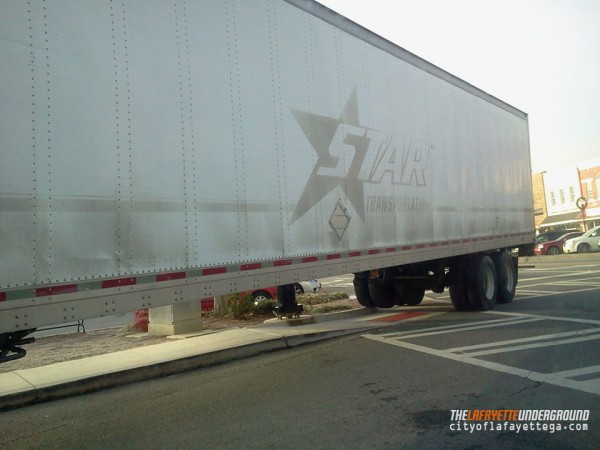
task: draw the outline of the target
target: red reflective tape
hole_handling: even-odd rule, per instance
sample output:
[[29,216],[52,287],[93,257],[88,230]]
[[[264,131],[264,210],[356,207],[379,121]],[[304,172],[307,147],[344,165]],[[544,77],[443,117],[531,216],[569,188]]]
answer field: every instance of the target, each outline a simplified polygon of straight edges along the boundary
[[391,253],[396,251],[396,248],[386,248],[385,251],[387,253]]
[[443,246],[447,246],[449,245],[449,241],[444,241],[439,243],[441,244],[439,245]]
[[405,251],[407,250],[411,250],[412,247],[410,246],[403,246],[402,245],[401,250]]
[[362,254],[362,252],[358,251],[356,252],[350,252],[349,255],[351,257],[361,256]]
[[214,309],[214,297],[209,297],[205,298],[202,298],[200,302],[201,304],[201,311],[209,311]]
[[5,292],[0,292],[0,301],[6,301],[7,297]]
[[274,267],[277,267],[290,265],[292,264],[292,260],[290,259],[286,259],[284,260],[278,260],[273,262]]
[[35,289],[35,293],[36,297],[48,296],[67,293],[77,292],[77,284],[71,284],[69,285],[65,285],[55,286],[40,288]]
[[429,246],[430,248],[434,248],[438,246],[438,243],[433,243],[429,244]]
[[418,249],[422,249],[425,248],[425,244],[417,244],[415,247]]
[[131,285],[135,285],[137,282],[136,278],[129,277],[127,278],[123,278],[110,280],[102,281],[101,286],[103,289],[106,288],[110,288]]
[[332,260],[341,258],[341,254],[329,254],[331,255],[327,255],[326,259],[328,260]]
[[175,272],[177,273],[160,274],[156,276],[156,281],[159,282],[173,280],[182,279],[186,278],[186,272]]
[[227,268],[225,267],[215,267],[213,268],[207,268],[202,270],[202,275],[212,275],[225,273],[227,272]]
[[380,253],[380,251],[376,249],[372,250],[368,250],[368,253],[369,255],[378,254]]
[[243,264],[239,267],[242,271],[253,270],[262,268],[262,263],[251,263],[247,264]]
[[318,257],[314,256],[309,256],[311,257],[305,257],[301,259],[302,263],[314,262],[318,261]]

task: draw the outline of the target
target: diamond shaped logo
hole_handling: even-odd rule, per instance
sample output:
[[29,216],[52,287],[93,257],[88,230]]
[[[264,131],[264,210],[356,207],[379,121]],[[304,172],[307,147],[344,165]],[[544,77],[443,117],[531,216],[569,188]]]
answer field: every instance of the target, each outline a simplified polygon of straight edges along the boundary
[[351,219],[350,215],[348,213],[347,209],[339,199],[336,205],[330,218],[329,223],[332,228],[335,232],[339,239],[341,241],[344,234],[347,229]]

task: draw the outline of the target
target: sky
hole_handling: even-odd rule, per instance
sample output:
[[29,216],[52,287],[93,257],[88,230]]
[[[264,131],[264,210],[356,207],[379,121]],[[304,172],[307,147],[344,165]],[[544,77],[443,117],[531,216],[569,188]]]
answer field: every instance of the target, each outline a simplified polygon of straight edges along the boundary
[[529,114],[530,145],[533,173],[560,168],[574,167],[600,157],[600,0],[318,0],[319,2],[409,51]]

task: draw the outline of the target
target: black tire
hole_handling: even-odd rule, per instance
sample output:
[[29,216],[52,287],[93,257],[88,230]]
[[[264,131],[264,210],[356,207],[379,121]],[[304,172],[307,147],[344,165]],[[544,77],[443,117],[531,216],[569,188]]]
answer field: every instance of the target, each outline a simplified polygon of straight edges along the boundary
[[393,284],[378,278],[370,278],[368,282],[369,291],[370,297],[374,305],[379,308],[390,308],[396,305],[396,293]]
[[460,283],[449,286],[449,293],[451,301],[456,310],[461,311],[472,311],[473,309],[471,305],[468,300],[467,290],[464,283]]
[[448,289],[451,301],[457,311],[472,311],[472,307],[468,300],[466,285],[466,281],[465,266],[468,261],[466,258],[462,258],[451,265],[450,274],[452,281]]
[[294,283],[294,286],[295,292],[297,295],[304,294],[304,290],[300,283]]
[[562,252],[561,251],[558,247],[554,246],[552,246],[547,250],[547,254],[550,255],[554,255],[552,256],[558,255]]
[[401,305],[416,306],[420,304],[423,300],[425,292],[425,288],[416,286],[401,285],[397,285],[396,288],[398,299],[397,304]]
[[583,243],[584,244],[579,244],[577,247],[577,253],[589,253],[591,250],[591,248],[589,244]]
[[370,296],[369,289],[368,274],[355,274],[353,282],[355,294],[360,305],[364,307],[371,308],[375,306]]
[[517,273],[514,260],[509,252],[503,251],[493,256],[493,261],[495,266],[497,283],[497,294],[496,303],[511,303],[513,300],[515,295],[517,282]]
[[492,260],[488,255],[478,254],[472,258],[468,266],[467,273],[467,295],[469,302],[474,310],[490,310],[495,307],[497,295],[497,285],[496,270]]

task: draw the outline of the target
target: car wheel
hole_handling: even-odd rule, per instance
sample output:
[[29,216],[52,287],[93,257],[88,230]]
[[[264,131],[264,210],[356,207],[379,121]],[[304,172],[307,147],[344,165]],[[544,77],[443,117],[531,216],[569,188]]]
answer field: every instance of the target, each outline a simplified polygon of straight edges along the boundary
[[589,245],[584,243],[577,246],[577,253],[589,253],[591,249]]
[[260,290],[252,293],[252,297],[253,297],[255,303],[258,303],[264,301],[273,299],[272,298],[272,296],[266,291]]
[[294,288],[297,295],[304,294],[304,290],[300,283],[294,283]]
[[559,248],[552,246],[547,250],[547,254],[550,255],[556,255],[560,254],[560,252]]

